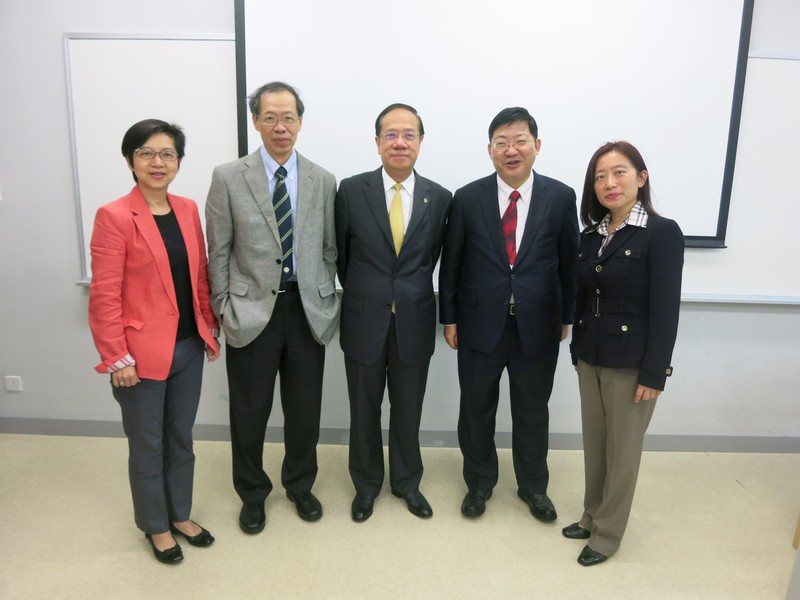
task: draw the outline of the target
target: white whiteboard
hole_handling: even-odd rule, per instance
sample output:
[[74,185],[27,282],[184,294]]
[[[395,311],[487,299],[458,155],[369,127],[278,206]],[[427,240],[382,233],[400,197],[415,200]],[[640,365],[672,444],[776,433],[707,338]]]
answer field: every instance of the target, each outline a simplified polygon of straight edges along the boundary
[[232,37],[202,37],[180,36],[161,37],[109,36],[94,34],[65,34],[65,52],[73,150],[73,164],[81,249],[81,275],[83,283],[90,280],[89,245],[96,209],[128,193],[135,183],[119,148],[125,131],[138,120],[156,118],[180,125],[187,136],[186,153],[178,175],[170,187],[170,193],[191,198],[198,203],[202,219],[213,166],[237,158],[237,141],[235,75],[235,43]]
[[[420,172],[452,190],[493,171],[486,149],[488,123],[501,108],[518,105],[527,107],[539,122],[542,151],[535,166],[538,171],[565,181],[580,193],[586,165],[594,150],[608,140],[629,139],[641,149],[649,166],[658,211],[677,220],[687,236],[715,236],[720,210],[743,10],[747,2],[728,0],[674,0],[670,2],[510,0],[500,4],[477,0],[450,3],[422,0],[386,4],[365,0],[334,2],[299,0],[290,8],[292,22],[302,27],[270,27],[268,36],[264,26],[274,18],[274,5],[256,0],[236,0],[243,5],[247,92],[269,80],[283,80],[298,87],[307,109],[297,148],[340,178],[375,168],[379,164],[373,137],[375,116],[385,106],[398,100],[416,106],[426,125],[426,136],[417,166]],[[261,142],[250,127],[249,144],[252,149]]]

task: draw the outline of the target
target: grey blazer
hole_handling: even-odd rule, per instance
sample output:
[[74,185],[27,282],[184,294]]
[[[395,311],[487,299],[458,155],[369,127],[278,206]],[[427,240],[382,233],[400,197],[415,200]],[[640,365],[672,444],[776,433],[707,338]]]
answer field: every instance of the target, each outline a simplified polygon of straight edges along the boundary
[[[209,258],[208,267],[211,292],[211,305],[223,328],[227,343],[234,347],[242,347],[253,341],[269,322],[277,298],[281,274],[279,233],[260,150],[214,169],[206,204],[206,223]],[[336,250],[334,222],[335,176],[298,154],[298,194],[295,221],[295,266],[302,303],[311,331],[319,343],[328,345],[338,326],[339,300],[335,292]]]

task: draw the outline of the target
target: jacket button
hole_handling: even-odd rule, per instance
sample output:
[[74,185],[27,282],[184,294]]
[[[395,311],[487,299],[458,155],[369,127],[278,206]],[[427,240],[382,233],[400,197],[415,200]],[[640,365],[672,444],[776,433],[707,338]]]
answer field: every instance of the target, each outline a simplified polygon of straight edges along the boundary
[[628,256],[632,255],[631,254],[631,249],[630,251],[629,249],[625,251],[625,255]]
[[281,262],[281,259],[276,259],[276,263],[279,264],[281,264],[282,260]]
[[582,258],[584,253],[583,252],[579,252],[578,257],[578,258]]
[[623,332],[627,332],[628,331],[628,327],[627,325],[623,325],[622,324],[621,329]]
[[600,272],[602,271],[602,267],[601,265],[597,265],[595,268],[595,271],[599,273]]
[[273,290],[271,291],[272,295],[277,295],[277,291],[275,290]]
[[667,368],[665,372],[668,376],[672,374],[672,368]]

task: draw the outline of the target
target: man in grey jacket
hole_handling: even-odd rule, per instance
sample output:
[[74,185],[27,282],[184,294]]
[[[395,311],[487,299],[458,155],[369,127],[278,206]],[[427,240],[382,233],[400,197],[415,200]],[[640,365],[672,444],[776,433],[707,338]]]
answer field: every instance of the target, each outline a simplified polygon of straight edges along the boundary
[[253,125],[260,134],[264,145],[249,155],[214,169],[206,206],[206,213],[212,305],[225,333],[229,394],[234,486],[243,503],[239,519],[241,529],[247,534],[258,534],[265,526],[264,502],[273,485],[263,468],[262,456],[265,432],[272,405],[276,375],[280,373],[280,393],[284,419],[285,454],[281,474],[282,483],[302,520],[317,521],[322,515],[322,506],[311,490],[317,471],[316,446],[318,442],[325,348],[337,330],[339,302],[335,292],[336,251],[334,221],[335,176],[298,154],[294,148],[305,108],[295,89],[283,82],[271,82],[258,89],[249,99]]

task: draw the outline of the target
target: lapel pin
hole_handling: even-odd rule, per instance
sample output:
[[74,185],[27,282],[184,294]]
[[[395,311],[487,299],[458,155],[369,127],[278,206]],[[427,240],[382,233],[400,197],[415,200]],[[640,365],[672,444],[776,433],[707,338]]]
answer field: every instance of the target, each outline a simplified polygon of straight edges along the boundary
[[423,203],[427,204],[429,201],[430,200],[426,197],[423,198]]

